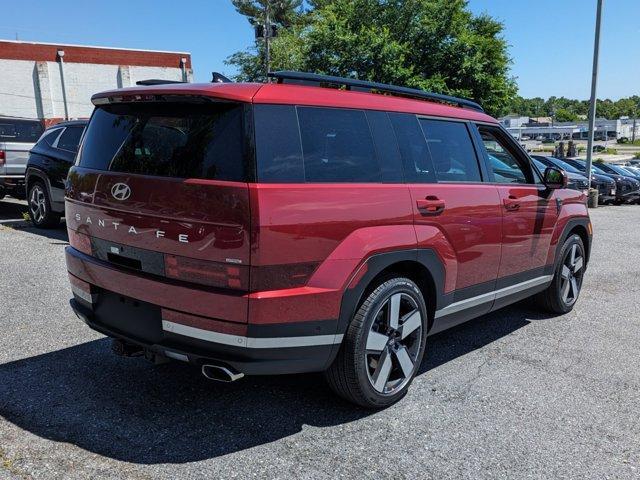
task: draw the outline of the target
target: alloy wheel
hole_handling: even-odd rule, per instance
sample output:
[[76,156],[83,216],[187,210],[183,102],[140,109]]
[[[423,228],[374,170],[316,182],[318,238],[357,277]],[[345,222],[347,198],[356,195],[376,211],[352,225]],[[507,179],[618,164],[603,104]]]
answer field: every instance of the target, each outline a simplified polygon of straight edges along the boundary
[[577,300],[582,283],[584,268],[584,257],[580,248],[578,248],[578,244],[574,243],[566,254],[561,269],[560,293],[562,301],[568,306],[572,305]]
[[39,185],[35,185],[31,190],[31,196],[30,194],[29,204],[32,217],[35,223],[39,224],[43,221],[46,215],[46,199],[45,194],[43,190]]
[[377,311],[367,337],[365,361],[369,380],[374,389],[381,394],[392,395],[402,389],[411,379],[417,367],[416,362],[420,351],[422,339],[423,319],[417,303],[411,296],[405,293],[394,293],[385,300]]

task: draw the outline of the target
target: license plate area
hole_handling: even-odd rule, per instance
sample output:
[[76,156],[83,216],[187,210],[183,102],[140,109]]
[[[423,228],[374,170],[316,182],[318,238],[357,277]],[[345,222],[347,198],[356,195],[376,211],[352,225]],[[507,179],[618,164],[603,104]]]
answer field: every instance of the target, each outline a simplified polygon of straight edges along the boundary
[[163,336],[161,310],[159,306],[144,302],[112,292],[102,290],[97,296],[97,300],[94,306],[94,321],[104,326],[111,331],[122,333],[124,336],[139,340],[145,343],[161,343]]
[[163,276],[165,275],[165,270],[164,253],[153,251],[116,243],[94,237],[91,237],[92,255],[101,260],[126,268],[147,273]]

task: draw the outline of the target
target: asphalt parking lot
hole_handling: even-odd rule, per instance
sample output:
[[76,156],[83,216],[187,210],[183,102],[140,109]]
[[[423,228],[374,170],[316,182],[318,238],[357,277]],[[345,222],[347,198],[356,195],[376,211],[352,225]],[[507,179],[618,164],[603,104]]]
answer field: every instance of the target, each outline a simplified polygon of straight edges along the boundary
[[542,315],[525,305],[515,305],[430,338],[422,370],[404,401],[382,412],[361,411],[333,396],[318,375],[248,378],[230,385],[207,381],[194,369],[178,364],[155,366],[140,359],[123,359],[110,354],[110,341],[88,329],[68,308],[69,290],[64,262],[65,230],[36,231],[20,220],[23,203],[0,201],[0,478],[435,478],[640,478],[640,209],[637,205],[592,209],[595,243],[581,298],[573,312],[560,318]]

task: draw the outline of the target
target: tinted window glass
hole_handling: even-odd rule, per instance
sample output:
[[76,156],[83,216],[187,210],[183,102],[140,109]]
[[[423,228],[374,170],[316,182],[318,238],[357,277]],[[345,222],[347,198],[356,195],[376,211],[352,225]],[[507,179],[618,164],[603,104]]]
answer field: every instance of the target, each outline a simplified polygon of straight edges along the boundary
[[364,112],[355,110],[303,107],[297,107],[300,129],[306,182],[381,182],[381,173],[376,157],[370,130]]
[[437,179],[441,181],[467,182],[480,181],[481,177],[477,159],[470,135],[465,124],[458,122],[421,119],[420,122],[425,135],[429,152],[431,156]]
[[367,111],[366,114],[373,137],[377,155],[381,170],[383,182],[392,183],[400,183],[404,181],[402,166],[402,162],[396,139],[388,116],[386,112],[374,111]]
[[83,131],[83,127],[77,126],[68,126],[60,136],[58,142],[57,147],[61,149],[66,150],[73,152],[77,152],[80,139]]
[[19,120],[0,118],[0,142],[35,143],[43,133],[44,129],[39,121]]
[[495,183],[531,183],[528,179],[527,171],[520,164],[515,154],[506,146],[506,142],[501,138],[497,134],[493,129],[480,126],[479,129],[484,147],[489,159],[490,167],[494,174]]
[[211,105],[168,103],[155,104],[115,104],[97,108],[88,126],[79,163],[82,167],[128,173],[183,178],[200,178],[239,181],[244,180],[245,174],[243,143],[243,107],[236,104],[219,104]]
[[62,128],[55,128],[45,132],[38,142],[37,145],[41,146],[45,144],[52,146],[55,141],[62,131]]
[[299,131],[295,107],[291,106],[269,105],[256,105],[254,111],[256,147],[258,178],[259,182],[305,182]]
[[435,175],[425,138],[421,128],[415,115],[390,113],[389,116],[395,132],[403,163],[406,182],[427,183],[432,183],[436,181]]

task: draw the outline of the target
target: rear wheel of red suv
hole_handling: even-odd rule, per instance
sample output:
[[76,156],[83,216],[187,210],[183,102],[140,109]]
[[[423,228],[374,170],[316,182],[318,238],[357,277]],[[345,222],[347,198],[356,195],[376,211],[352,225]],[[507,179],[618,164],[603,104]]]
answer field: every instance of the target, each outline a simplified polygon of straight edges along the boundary
[[582,284],[586,263],[585,249],[581,237],[576,234],[572,234],[565,242],[562,247],[559,257],[559,261],[555,269],[553,281],[547,289],[541,292],[534,297],[534,301],[544,309],[551,312],[560,314],[567,313],[572,310],[578,298]]
[[370,292],[356,313],[348,328],[341,348],[335,360],[325,375],[331,388],[338,394],[347,400],[368,408],[384,408],[396,402],[405,395],[420,365],[425,349],[427,326],[427,317],[425,301],[419,288],[411,279],[400,277],[384,279]]

